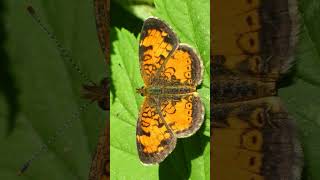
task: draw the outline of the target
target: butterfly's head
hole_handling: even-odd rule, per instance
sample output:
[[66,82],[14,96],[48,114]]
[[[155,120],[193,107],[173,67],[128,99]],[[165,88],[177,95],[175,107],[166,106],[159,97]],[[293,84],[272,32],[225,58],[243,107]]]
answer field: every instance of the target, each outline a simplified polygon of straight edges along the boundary
[[141,96],[145,96],[147,92],[146,93],[146,89],[143,85],[143,87],[136,89],[136,92],[140,94]]

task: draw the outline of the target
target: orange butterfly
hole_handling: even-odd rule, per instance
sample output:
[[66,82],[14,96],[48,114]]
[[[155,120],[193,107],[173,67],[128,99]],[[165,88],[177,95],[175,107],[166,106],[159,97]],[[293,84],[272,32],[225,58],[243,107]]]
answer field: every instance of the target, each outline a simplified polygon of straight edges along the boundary
[[212,74],[211,89],[211,112],[213,112],[212,120],[211,153],[211,178],[219,180],[231,180],[235,179],[242,180],[289,180],[300,179],[303,164],[301,147],[297,135],[293,120],[288,113],[277,95],[276,83],[281,75],[289,69],[292,63],[292,56],[295,45],[297,29],[297,8],[295,0],[269,0],[265,1],[257,0],[214,0],[212,4],[211,55]]
[[145,86],[136,91],[145,97],[141,107],[138,119],[136,131],[136,140],[139,157],[142,163],[147,164],[154,164],[162,162],[174,149],[176,145],[177,138],[183,138],[191,136],[199,129],[203,122],[204,114],[204,107],[198,94],[195,89],[202,82],[203,68],[202,61],[193,48],[188,45],[179,43],[178,38],[168,25],[157,18],[152,17],[145,20],[141,33],[139,48],[139,54],[140,70]]

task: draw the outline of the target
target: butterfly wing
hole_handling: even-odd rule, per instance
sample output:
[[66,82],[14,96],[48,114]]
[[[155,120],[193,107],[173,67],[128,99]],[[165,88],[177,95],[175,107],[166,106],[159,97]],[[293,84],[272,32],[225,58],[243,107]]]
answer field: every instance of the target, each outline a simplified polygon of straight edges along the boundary
[[137,147],[140,160],[144,164],[154,164],[158,163],[162,161],[172,152],[175,147],[176,143],[176,138],[173,133],[165,122],[161,113],[158,105],[156,101],[152,98],[146,97],[142,105],[137,123],[136,136]]
[[278,78],[280,74],[286,72],[291,66],[294,49],[296,43],[297,29],[297,6],[295,0],[269,1],[261,1],[257,0],[243,1],[230,0],[222,2],[216,0],[212,4],[214,15],[211,21],[214,25],[211,31],[212,37],[212,46],[211,51],[214,59],[215,72],[219,74],[223,73],[230,75],[235,73],[249,76],[256,75],[266,75],[273,78]]
[[235,176],[239,179],[253,179],[257,180],[270,179],[279,179],[288,180],[299,179],[301,172],[301,166],[303,161],[302,152],[292,120],[281,104],[279,98],[275,97],[270,97],[262,99],[215,106],[213,116],[212,145],[211,143],[212,152],[211,163],[213,176],[217,179],[234,179]]
[[164,86],[183,87],[181,86],[190,87],[195,87],[201,83],[203,76],[203,66],[202,61],[193,48],[188,45],[184,44],[179,44],[177,50],[168,58],[156,79],[154,79],[154,84],[160,86]]
[[176,95],[172,95],[160,97],[159,102],[161,106],[161,112],[164,119],[167,125],[168,125],[175,135],[175,136],[179,138],[188,137],[194,134],[201,126],[203,122],[204,116],[204,107],[198,94],[196,92],[191,94]]
[[240,1],[230,0],[222,2],[215,0],[212,5],[214,14],[212,20],[213,27],[211,31],[212,37],[212,42],[211,53],[213,66],[212,73],[215,80],[211,83],[216,101],[224,102],[229,101],[247,100],[262,97],[276,95],[275,84],[281,74],[285,73],[292,65],[292,58],[296,42],[297,30],[297,8],[295,0],[269,1],[249,0],[251,1]]
[[139,55],[140,69],[145,85],[153,84],[153,79],[158,75],[160,70],[168,57],[175,51],[178,46],[178,40],[176,36],[169,26],[162,21],[156,18],[151,17],[145,20],[141,31],[139,49]]

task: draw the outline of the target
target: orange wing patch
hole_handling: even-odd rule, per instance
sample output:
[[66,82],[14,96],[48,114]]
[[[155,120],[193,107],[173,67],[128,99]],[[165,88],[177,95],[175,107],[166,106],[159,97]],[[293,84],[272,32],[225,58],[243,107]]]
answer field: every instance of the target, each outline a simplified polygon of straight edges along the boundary
[[137,146],[140,159],[143,164],[154,164],[162,162],[173,150],[176,144],[176,139],[190,136],[196,132],[203,123],[204,113],[204,108],[200,99],[196,91],[196,86],[200,84],[202,80],[202,62],[194,50],[190,46],[179,43],[177,38],[171,29],[165,23],[158,19],[154,18],[148,18],[144,23],[142,30],[139,49],[140,67],[142,77],[145,83],[145,87],[138,89],[138,92],[146,97],[140,111],[137,127]]
[[[192,83],[191,78],[191,58],[190,58],[188,53],[180,50],[177,50],[168,61],[165,66],[165,70],[163,74],[167,79],[169,81],[174,81],[175,79],[179,79],[181,83],[185,83],[186,82],[190,84]],[[183,60],[185,61],[180,61]]]
[[204,108],[201,102],[200,98],[196,93],[192,93],[194,94],[176,96],[173,98],[164,97],[160,99],[161,105],[161,111],[165,121],[169,126],[170,128],[178,138],[191,136],[193,134],[198,130],[203,122]]
[[140,158],[144,163],[149,164],[155,163],[162,160],[175,148],[176,142],[176,138],[168,127],[164,121],[162,116],[157,107],[156,102],[152,99],[146,98],[141,108],[139,118],[137,125],[137,136],[136,134],[137,142],[137,146]]
[[163,73],[161,74],[162,78],[166,80],[166,82],[158,82],[158,84],[162,85],[167,84],[172,85],[176,85],[195,86],[201,83],[202,77],[203,71],[202,73],[203,67],[202,62],[198,56],[191,47],[185,44],[180,44],[178,48],[167,61],[164,67]]

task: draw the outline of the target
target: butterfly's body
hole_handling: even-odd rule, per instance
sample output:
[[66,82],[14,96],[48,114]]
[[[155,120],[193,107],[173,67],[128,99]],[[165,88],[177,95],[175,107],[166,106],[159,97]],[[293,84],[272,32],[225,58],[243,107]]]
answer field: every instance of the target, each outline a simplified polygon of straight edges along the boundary
[[235,77],[226,78],[222,78],[216,77],[214,82],[212,82],[212,87],[214,88],[212,92],[212,96],[215,97],[214,102],[217,103],[236,102],[249,100],[254,99],[276,95],[276,85],[275,81],[257,79],[253,78],[244,78],[233,76]]
[[143,87],[139,89],[138,88],[138,93],[139,93],[145,96],[165,97],[177,95],[182,94],[190,94],[197,91],[195,87],[179,86],[174,87],[170,86],[153,86],[151,87]]
[[212,179],[227,180],[237,179],[242,180],[252,179],[257,180],[299,180],[302,169],[302,152],[294,122],[286,110],[277,94],[277,82],[280,76],[290,68],[296,40],[297,14],[295,0],[259,0],[237,1],[232,0],[224,1],[214,0],[213,6],[212,53],[212,68],[211,72],[212,80],[211,86],[212,135],[211,173]]

